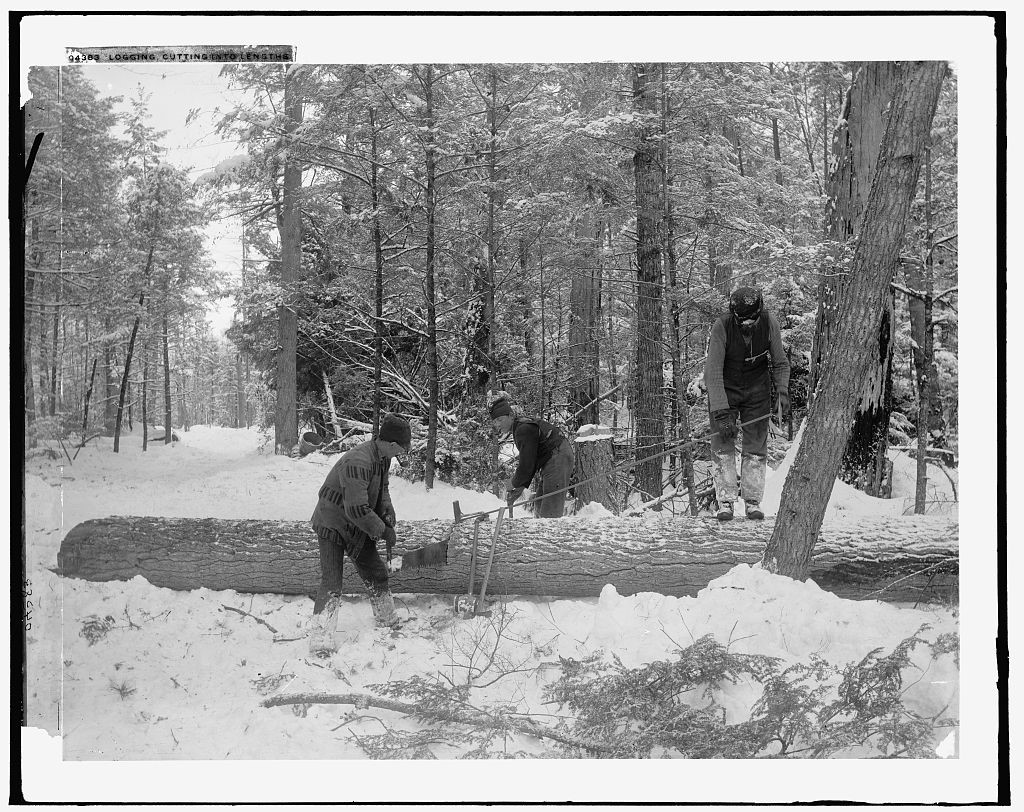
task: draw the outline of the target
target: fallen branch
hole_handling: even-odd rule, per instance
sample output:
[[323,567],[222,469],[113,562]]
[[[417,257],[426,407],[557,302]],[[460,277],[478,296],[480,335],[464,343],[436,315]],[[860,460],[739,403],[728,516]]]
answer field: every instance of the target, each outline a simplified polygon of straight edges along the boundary
[[222,603],[222,607],[227,610],[235,612],[241,615],[249,617],[269,629],[272,633],[276,634],[279,632],[275,628],[265,621],[260,618],[255,616],[248,612]]
[[576,747],[594,752],[609,753],[616,752],[609,744],[584,740],[549,728],[533,721],[504,718],[497,719],[487,714],[452,710],[450,714],[433,712],[416,705],[366,694],[335,694],[319,692],[303,693],[282,694],[266,698],[259,704],[267,708],[286,705],[331,704],[347,704],[361,709],[371,707],[392,711],[422,719],[434,719],[438,721],[450,721],[498,730],[509,728],[524,734],[556,741],[569,746]]
[[83,439],[77,448],[73,459],[76,459],[81,449],[90,441],[98,437],[102,436],[103,432],[98,432]]

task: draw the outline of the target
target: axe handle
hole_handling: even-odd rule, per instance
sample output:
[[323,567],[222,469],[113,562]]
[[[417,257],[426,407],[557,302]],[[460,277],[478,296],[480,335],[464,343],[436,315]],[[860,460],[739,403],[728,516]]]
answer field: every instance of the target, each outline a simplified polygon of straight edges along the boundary
[[478,614],[484,610],[486,592],[493,562],[497,540],[504,516],[505,508],[500,508],[498,511],[493,532],[492,541],[480,593],[475,605],[475,612]]

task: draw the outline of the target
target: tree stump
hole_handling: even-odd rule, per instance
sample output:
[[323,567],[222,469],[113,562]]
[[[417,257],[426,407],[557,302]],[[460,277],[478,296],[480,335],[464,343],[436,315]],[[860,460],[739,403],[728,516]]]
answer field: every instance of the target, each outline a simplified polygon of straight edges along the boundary
[[577,510],[587,504],[593,502],[599,503],[612,512],[618,514],[618,505],[614,494],[613,453],[613,434],[610,428],[598,425],[589,424],[579,427],[574,442],[576,455],[575,492]]

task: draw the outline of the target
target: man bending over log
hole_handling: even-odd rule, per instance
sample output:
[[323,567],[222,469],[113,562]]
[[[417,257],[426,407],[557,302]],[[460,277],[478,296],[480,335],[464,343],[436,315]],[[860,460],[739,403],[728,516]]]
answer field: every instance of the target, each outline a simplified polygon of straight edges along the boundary
[[519,463],[511,481],[506,499],[510,507],[532,481],[537,478],[537,493],[534,504],[537,517],[558,518],[563,516],[566,495],[575,464],[575,456],[570,442],[557,427],[541,419],[515,415],[509,401],[499,397],[490,407],[489,411],[494,432],[500,439],[511,434],[519,452]]
[[377,541],[383,538],[389,555],[396,542],[395,530],[396,516],[388,488],[388,472],[392,458],[409,452],[411,444],[411,427],[403,418],[389,414],[384,417],[377,437],[353,447],[333,466],[318,494],[319,498],[311,520],[318,539],[322,577],[308,630],[310,654],[327,657],[337,649],[334,637],[341,592],[344,554],[351,558],[367,590],[376,622],[379,626],[394,627],[399,623],[389,585],[388,571],[377,550]]

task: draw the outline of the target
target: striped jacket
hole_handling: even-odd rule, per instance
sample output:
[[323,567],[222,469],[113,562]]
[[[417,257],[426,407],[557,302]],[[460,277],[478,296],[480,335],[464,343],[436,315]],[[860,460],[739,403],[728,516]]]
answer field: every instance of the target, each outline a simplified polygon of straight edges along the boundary
[[382,455],[375,440],[369,440],[347,451],[329,472],[318,494],[319,499],[311,519],[314,529],[326,527],[334,529],[348,539],[359,541],[381,538],[385,528],[383,517],[388,510],[393,510],[388,487],[388,473],[390,458]]

